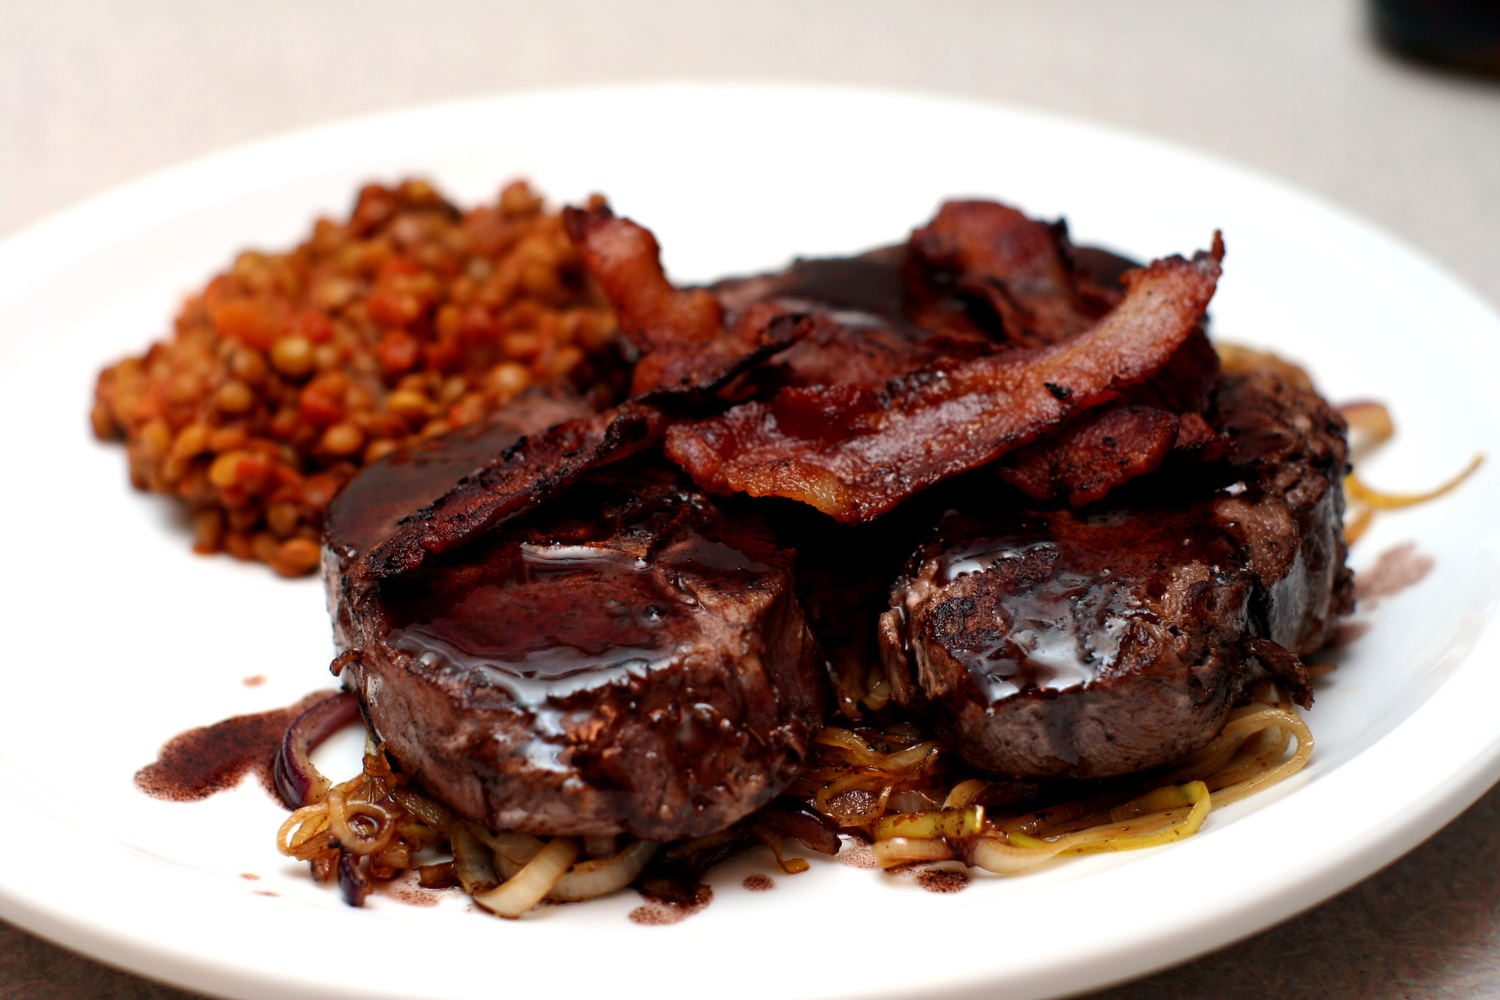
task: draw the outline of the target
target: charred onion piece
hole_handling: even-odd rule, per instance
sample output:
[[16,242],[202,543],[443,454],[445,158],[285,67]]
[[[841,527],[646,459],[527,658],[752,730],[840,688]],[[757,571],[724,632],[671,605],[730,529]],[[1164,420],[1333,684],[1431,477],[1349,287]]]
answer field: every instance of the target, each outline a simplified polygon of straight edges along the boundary
[[461,883],[452,861],[445,861],[421,866],[416,869],[418,876],[418,883],[422,888],[434,890],[461,887]]
[[642,891],[649,895],[675,904],[686,905],[701,901],[707,887],[700,885],[701,877],[714,867],[744,852],[759,842],[750,830],[750,824],[743,821],[723,831],[670,846],[658,852],[648,865],[639,884]]
[[361,907],[371,888],[369,880],[360,865],[360,856],[346,850],[340,850],[337,866],[337,878],[342,896],[347,905],[354,907]]
[[667,430],[667,452],[703,487],[716,492],[785,497],[804,502],[848,524],[871,520],[934,482],[989,462],[1018,448],[1077,413],[1102,404],[1161,369],[1198,329],[1219,277],[1223,247],[1216,234],[1213,250],[1188,260],[1173,256],[1126,275],[1127,292],[1120,305],[1087,331],[1071,339],[1035,351],[986,356],[893,379],[878,391],[862,386],[796,387],[782,390],[769,402],[744,403],[715,418],[674,424]]
[[467,822],[456,822],[450,832],[450,843],[454,857],[453,861],[455,874],[465,892],[476,897],[492,890],[499,885],[501,878],[495,867],[495,858],[488,846],[480,837],[477,830]]
[[358,717],[358,702],[351,693],[341,692],[332,695],[309,708],[293,722],[284,735],[273,765],[274,781],[278,794],[288,809],[296,810],[320,800],[333,784],[311,763],[310,752],[335,732]]
[[828,855],[837,854],[841,846],[837,824],[828,817],[817,811],[808,803],[788,796],[782,796],[760,812],[759,817],[762,825],[770,828],[780,835],[795,839],[811,850]]

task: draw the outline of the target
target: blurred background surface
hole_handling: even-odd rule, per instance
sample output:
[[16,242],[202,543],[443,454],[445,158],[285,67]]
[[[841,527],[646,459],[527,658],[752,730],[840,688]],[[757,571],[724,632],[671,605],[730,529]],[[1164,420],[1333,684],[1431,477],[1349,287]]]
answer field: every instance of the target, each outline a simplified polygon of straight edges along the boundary
[[[753,4],[699,0],[406,3],[381,0],[202,4],[193,0],[8,0],[0,6],[0,239],[122,182],[223,148],[334,119],[434,101],[546,86],[653,80],[737,79],[806,80],[905,88],[999,100],[1133,129],[1221,154],[1321,194],[1423,250],[1495,305],[1500,298],[1500,77],[1393,55],[1378,39],[1396,37],[1419,57],[1452,50],[1452,35],[1409,37],[1413,9],[1453,7],[1452,0],[1387,0],[1382,31],[1358,0],[765,0]],[[1381,1000],[1500,996],[1500,793],[1494,792],[1404,860],[1306,915],[1215,954],[1097,996],[1108,999],[1259,997]],[[0,1000],[183,998],[186,994],[111,970],[0,923]],[[1484,24],[1461,32],[1455,65],[1483,70],[1497,62],[1494,48],[1463,46]]]

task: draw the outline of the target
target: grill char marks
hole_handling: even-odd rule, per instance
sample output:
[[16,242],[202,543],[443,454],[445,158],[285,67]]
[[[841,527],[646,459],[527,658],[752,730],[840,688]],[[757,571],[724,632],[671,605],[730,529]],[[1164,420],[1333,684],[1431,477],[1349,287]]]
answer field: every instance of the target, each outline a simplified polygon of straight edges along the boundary
[[1297,658],[1323,646],[1336,619],[1353,607],[1341,533],[1344,442],[1342,422],[1291,367],[1256,357],[1233,363],[1218,396],[1219,428],[1231,433],[1226,478],[1194,490],[1186,479],[1138,492],[1130,506],[1010,513],[978,518],[951,513],[911,561],[882,620],[882,647],[898,702],[925,712],[967,761],[983,770],[1020,777],[1104,778],[1164,764],[1209,742],[1251,683],[1278,673],[1307,701],[1306,674]]
[[392,539],[414,528],[413,511],[431,510],[436,500],[477,480],[499,455],[512,450],[529,435],[545,434],[549,428],[589,418],[592,414],[583,401],[565,393],[532,390],[515,399],[481,425],[454,430],[408,451],[396,451],[367,466],[331,503],[326,517],[323,571],[330,609],[334,612],[335,641],[344,647],[349,614],[372,551],[382,550],[394,544]]
[[719,831],[771,800],[795,774],[822,719],[827,691],[821,657],[792,589],[792,554],[777,545],[757,519],[727,514],[665,467],[632,461],[592,474],[543,507],[374,587],[350,612],[349,645],[359,651],[345,678],[359,694],[372,728],[404,770],[432,795],[488,827],[538,834],[631,834],[662,841]]

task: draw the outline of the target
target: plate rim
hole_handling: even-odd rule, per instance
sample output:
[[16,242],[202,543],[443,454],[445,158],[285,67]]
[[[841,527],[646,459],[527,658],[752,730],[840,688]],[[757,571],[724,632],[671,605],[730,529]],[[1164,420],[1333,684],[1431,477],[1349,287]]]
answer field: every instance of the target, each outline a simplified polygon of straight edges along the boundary
[[[104,192],[16,232],[0,243],[0,268],[21,258],[33,263],[32,272],[44,272],[53,246],[100,222],[127,220],[134,227],[119,238],[128,240],[143,223],[135,211],[185,181],[212,177],[305,143],[319,144],[391,121],[432,115],[462,117],[488,107],[535,100],[586,100],[599,93],[647,95],[676,92],[685,86],[695,91],[813,93],[832,98],[934,102],[989,113],[997,112],[1147,146],[1227,171],[1319,208],[1344,224],[1373,235],[1406,258],[1419,263],[1460,296],[1453,301],[1492,326],[1497,318],[1484,299],[1419,250],[1333,203],[1250,168],[1180,144],[1114,126],[978,98],[846,85],[744,82],[689,83],[664,81],[642,84],[539,88],[383,111],[316,125],[236,145],[150,174]],[[1189,948],[1121,973],[1123,958],[1111,964],[1112,972],[1075,973],[1063,991],[1093,988],[1169,966],[1250,935],[1336,894],[1425,839],[1474,801],[1500,774],[1499,734],[1421,796],[1406,823],[1365,832],[1364,841],[1338,865],[1316,867],[1323,876],[1337,870],[1337,877],[1318,881],[1285,873],[1281,885],[1253,901],[1262,918],[1232,934],[1222,924],[1247,907],[1226,905],[1200,924]],[[142,975],[155,976],[149,961],[138,964],[127,939],[108,935],[109,927],[63,920],[68,907],[48,907],[45,900],[22,898],[0,877],[0,914],[37,934]],[[219,991],[223,982],[199,979],[194,955],[163,956],[173,968],[171,980],[196,990]],[[1389,743],[1433,704],[1437,692],[1356,758]],[[945,980],[953,990],[985,990],[995,980],[981,970],[970,976]],[[1485,647],[1496,647],[1495,626],[1487,626],[1465,659],[1470,661]],[[877,997],[903,992],[905,984],[847,995]],[[32,282],[21,281],[12,286],[19,299]],[[1140,945],[1120,941],[1115,950],[1125,952]],[[258,989],[234,995],[273,995]],[[1179,852],[1193,846],[1186,842],[1171,849]],[[195,978],[178,978],[184,968]],[[7,792],[0,774],[0,798]],[[75,932],[88,940],[68,939]]]

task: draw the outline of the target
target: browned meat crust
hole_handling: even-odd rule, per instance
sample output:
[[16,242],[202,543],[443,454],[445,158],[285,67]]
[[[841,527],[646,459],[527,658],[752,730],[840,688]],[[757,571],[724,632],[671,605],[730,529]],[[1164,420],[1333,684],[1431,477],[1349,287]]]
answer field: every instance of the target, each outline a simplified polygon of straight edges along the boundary
[[924,712],[967,762],[987,771],[1021,777],[1106,777],[1158,766],[1208,743],[1251,682],[1279,674],[1305,702],[1311,697],[1299,659],[1326,643],[1335,620],[1352,609],[1351,577],[1344,565],[1341,482],[1346,462],[1343,422],[1297,373],[1262,359],[1228,372],[1219,396],[1218,426],[1228,442],[1226,475],[1204,490],[1182,477],[1140,494],[1127,506],[1105,505],[1082,511],[1021,511],[978,517],[951,514],[912,560],[882,621],[882,644],[897,701]]
[[792,556],[752,517],[727,514],[664,467],[630,462],[593,474],[545,506],[408,573],[387,580],[341,610],[351,651],[345,680],[360,696],[369,724],[403,771],[456,811],[492,828],[539,834],[629,834],[662,841],[719,831],[770,801],[800,770],[811,739],[821,725],[828,695],[822,659],[792,588]]

